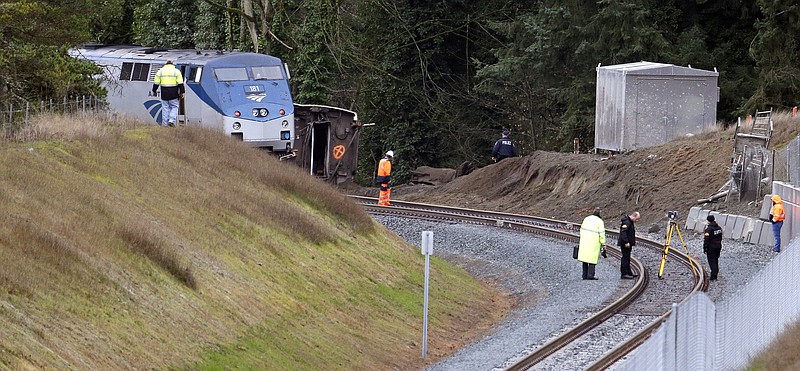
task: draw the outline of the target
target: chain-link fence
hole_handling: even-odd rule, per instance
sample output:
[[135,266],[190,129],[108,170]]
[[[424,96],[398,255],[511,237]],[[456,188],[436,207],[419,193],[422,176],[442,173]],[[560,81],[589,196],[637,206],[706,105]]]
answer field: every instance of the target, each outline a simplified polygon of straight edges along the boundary
[[793,139],[787,146],[773,151],[773,164],[774,166],[770,175],[773,180],[782,181],[789,183],[795,186],[800,186],[800,137]]
[[[793,238],[800,233],[800,188],[783,182],[772,182],[772,192],[783,198],[787,216],[781,231],[783,241],[792,241],[782,247],[782,251],[732,298],[715,304],[703,293],[698,293],[673,308],[672,314],[657,331],[614,370],[742,370],[789,325],[800,319],[800,285],[793,284],[800,273],[800,267],[796,263],[800,258],[800,239]],[[794,159],[787,158],[787,164],[793,161],[798,162],[797,153],[798,143],[793,143],[790,147],[776,153],[793,153]],[[784,167],[797,173],[797,165]]]
[[679,305],[675,305],[671,315],[654,334],[625,360],[613,369],[617,370],[742,370],[789,325],[797,321],[800,315],[800,286],[792,284],[800,270],[794,263],[800,259],[800,251],[796,240],[762,270],[732,298],[716,304],[704,293],[696,293]]
[[9,102],[0,109],[0,128],[4,137],[9,137],[21,129],[28,127],[32,118],[43,113],[68,113],[87,112],[94,111],[105,108],[104,101],[95,96],[73,96],[60,99],[52,99],[33,102],[18,99],[13,102]]

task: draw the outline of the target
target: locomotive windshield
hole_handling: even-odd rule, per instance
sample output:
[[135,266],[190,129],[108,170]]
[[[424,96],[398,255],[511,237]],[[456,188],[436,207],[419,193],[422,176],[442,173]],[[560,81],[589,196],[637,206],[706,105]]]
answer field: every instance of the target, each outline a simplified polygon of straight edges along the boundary
[[282,80],[283,78],[280,66],[261,66],[259,67],[252,67],[253,76],[254,80]]
[[234,68],[215,68],[214,73],[217,80],[221,82],[230,81],[245,81],[250,79],[245,68],[243,67],[236,67]]

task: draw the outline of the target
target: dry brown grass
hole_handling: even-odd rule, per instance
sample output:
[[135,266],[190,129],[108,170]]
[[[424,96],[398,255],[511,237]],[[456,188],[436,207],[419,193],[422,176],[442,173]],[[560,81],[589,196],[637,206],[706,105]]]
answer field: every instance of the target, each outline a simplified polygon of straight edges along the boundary
[[770,149],[782,148],[797,136],[800,131],[800,116],[792,116],[791,111],[777,111],[779,112],[774,112],[772,117],[774,125],[773,126],[773,131],[770,143]]
[[760,353],[753,361],[747,369],[751,371],[775,371],[796,370],[800,370],[800,355],[797,351],[800,347],[800,323],[795,323],[794,325],[787,327],[786,331],[773,341],[772,345]]
[[104,137],[114,134],[119,134],[122,130],[141,124],[137,121],[118,115],[91,112],[64,115],[48,113],[32,117],[29,125],[13,135],[12,139],[18,141],[53,140],[81,140]]

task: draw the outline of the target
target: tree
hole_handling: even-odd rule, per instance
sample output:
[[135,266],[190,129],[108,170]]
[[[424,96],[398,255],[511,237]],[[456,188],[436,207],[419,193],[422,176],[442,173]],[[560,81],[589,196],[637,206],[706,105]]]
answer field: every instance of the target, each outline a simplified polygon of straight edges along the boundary
[[67,57],[66,48],[89,38],[89,9],[93,6],[92,2],[83,0],[61,1],[22,1],[0,1],[0,84],[0,103],[4,104],[12,100],[33,100],[45,98],[59,98],[76,94],[99,94],[98,85],[91,80],[90,75],[96,72],[91,64]]
[[800,30],[800,5],[795,1],[786,0],[778,1],[769,1],[759,0],[758,2],[764,17],[756,21],[757,34],[752,43],[749,51],[751,56],[756,62],[756,69],[758,76],[757,89],[744,106],[747,110],[764,109],[774,107],[786,108],[798,105],[800,94],[800,55],[798,40],[796,36]]
[[134,13],[135,19],[133,26],[134,42],[145,46],[169,48],[194,48],[194,19],[191,15],[196,13],[196,2],[192,0],[149,0],[137,8]]

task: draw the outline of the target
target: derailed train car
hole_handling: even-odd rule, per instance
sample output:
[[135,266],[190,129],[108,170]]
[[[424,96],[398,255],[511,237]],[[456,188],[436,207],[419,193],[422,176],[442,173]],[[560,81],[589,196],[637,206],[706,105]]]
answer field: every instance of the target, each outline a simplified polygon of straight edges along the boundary
[[340,108],[321,105],[309,105],[295,104],[295,150],[293,154],[294,160],[298,165],[308,170],[311,175],[333,184],[338,184],[353,180],[356,172],[360,130],[362,126],[355,112]]
[[183,74],[186,88],[186,97],[180,100],[178,122],[184,125],[196,125],[214,129],[254,147],[262,148],[280,155],[282,159],[291,159],[315,176],[334,184],[353,180],[356,169],[358,150],[359,125],[356,112],[328,106],[293,104],[289,82],[290,78],[288,66],[276,57],[253,53],[151,48],[127,45],[98,45],[86,45],[70,50],[70,55],[76,58],[90,60],[102,68],[103,74],[96,76],[108,91],[108,104],[112,111],[154,123],[162,123],[160,99],[149,95],[156,71],[171,60]]

